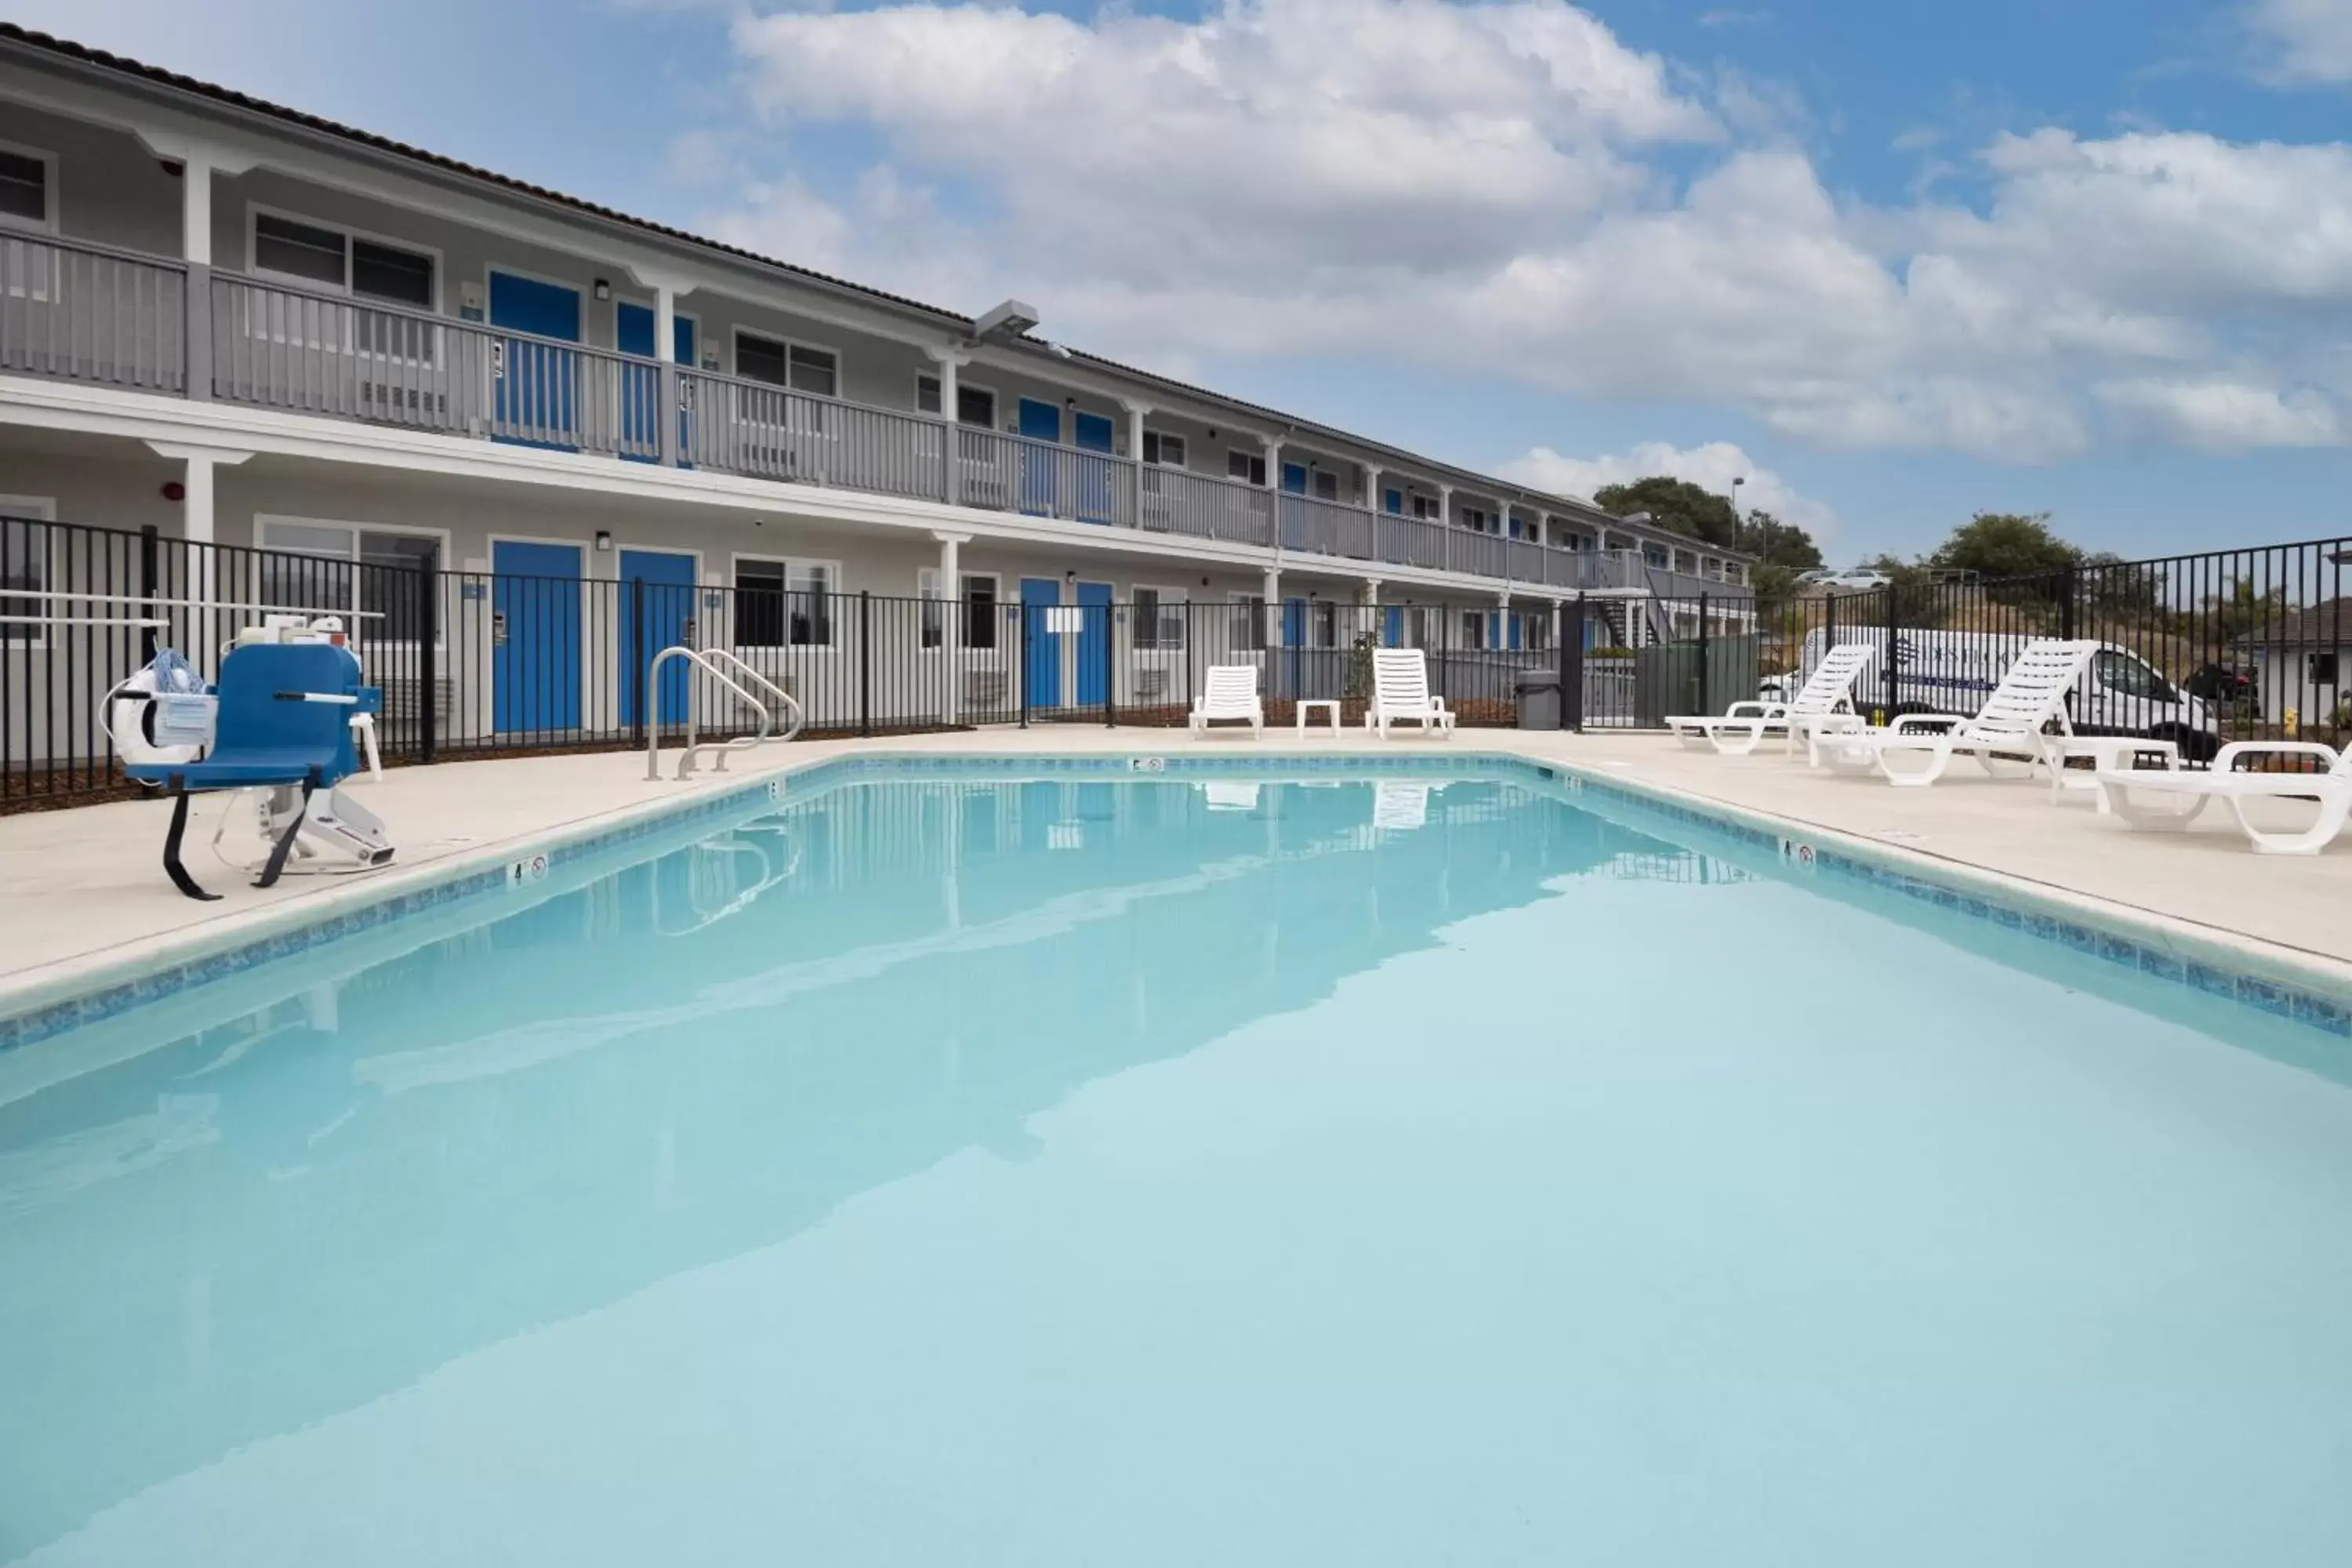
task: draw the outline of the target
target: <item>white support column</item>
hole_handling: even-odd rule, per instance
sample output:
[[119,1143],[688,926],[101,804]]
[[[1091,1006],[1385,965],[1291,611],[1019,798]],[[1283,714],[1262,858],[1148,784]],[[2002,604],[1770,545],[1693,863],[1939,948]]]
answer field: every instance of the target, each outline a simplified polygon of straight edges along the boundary
[[1439,521],[1450,528],[1454,521],[1453,503],[1453,486],[1441,482],[1437,486],[1440,500]]
[[1120,402],[1128,416],[1128,457],[1139,465],[1144,459],[1145,418],[1154,410],[1152,405],[1134,399],[1121,398]]
[[1281,630],[1280,569],[1276,566],[1268,566],[1264,570],[1262,582],[1263,613],[1265,618],[1264,642],[1269,652],[1281,647]]
[[943,676],[942,720],[949,724],[959,723],[963,671],[962,641],[963,598],[961,588],[960,547],[970,535],[941,531],[932,535],[940,545],[940,576],[942,605],[940,649]]
[[183,258],[187,263],[184,305],[184,338],[183,347],[186,395],[193,399],[207,400],[212,396],[214,381],[212,327],[213,312],[211,275],[213,209],[213,164],[203,149],[192,147],[182,160]]
[[1269,510],[1272,521],[1272,545],[1278,562],[1283,553],[1285,538],[1285,522],[1281,470],[1283,442],[1273,437],[1261,437],[1264,446],[1269,496]]
[[675,413],[682,408],[684,387],[676,361],[676,287],[667,279],[655,283],[654,357],[660,367],[657,373],[660,392],[658,405],[663,411],[657,439],[661,461],[666,466],[675,467],[690,458],[682,451],[683,422]]
[[1381,483],[1382,469],[1377,465],[1366,464],[1362,466],[1365,509],[1378,515],[1382,510]]
[[[158,456],[184,463],[182,537],[191,545],[184,595],[194,603],[188,610],[189,654],[199,657],[200,668],[208,668],[214,651],[235,632],[236,617],[247,612],[226,612],[211,608],[209,603],[218,597],[215,544],[216,541],[215,467],[239,465],[252,457],[251,451],[185,446],[151,441],[147,444]],[[242,599],[251,596],[240,592],[231,596]]]
[[948,505],[960,504],[961,474],[959,410],[958,372],[967,356],[950,348],[937,348],[925,351],[936,364],[940,392],[940,417],[945,423],[942,434],[942,495]]

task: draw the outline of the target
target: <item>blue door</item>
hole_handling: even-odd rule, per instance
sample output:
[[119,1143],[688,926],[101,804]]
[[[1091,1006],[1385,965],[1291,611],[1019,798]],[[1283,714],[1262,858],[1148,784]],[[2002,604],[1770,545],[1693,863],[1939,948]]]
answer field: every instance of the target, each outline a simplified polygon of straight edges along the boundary
[[1280,542],[1289,548],[1312,548],[1312,542],[1307,536],[1307,510],[1303,505],[1290,501],[1287,497],[1306,495],[1307,489],[1307,469],[1301,465],[1286,462],[1281,465],[1279,482],[1281,495],[1277,500],[1281,521]]
[[1518,652],[1522,646],[1522,617],[1517,614],[1509,614],[1505,616],[1509,650]]
[[693,556],[670,552],[623,550],[620,562],[622,625],[618,640],[623,653],[619,680],[622,724],[634,726],[640,722],[674,723],[683,721],[688,689],[688,667],[683,659],[674,659],[662,670],[656,708],[641,714],[641,692],[650,663],[662,650],[691,640],[696,589]]
[[1061,644],[1058,633],[1052,628],[1052,611],[1060,605],[1060,584],[1056,580],[1024,578],[1021,584],[1021,601],[1024,607],[1027,641],[1024,665],[1024,698],[1030,707],[1051,708],[1060,705]]
[[[624,457],[646,462],[658,460],[658,409],[660,402],[660,374],[657,364],[627,366],[624,373]],[[655,310],[625,300],[616,307],[616,348],[624,354],[651,361],[655,353]],[[692,367],[696,362],[695,323],[688,318],[674,318],[675,359],[680,366]],[[689,452],[687,410],[679,410],[679,453]]]
[[1294,697],[1304,695],[1301,684],[1303,652],[1307,638],[1307,602],[1302,598],[1287,598],[1284,601],[1282,623],[1283,659],[1286,675],[1282,690]]
[[[579,354],[547,343],[512,337],[498,342],[494,373],[494,434],[497,438],[520,444],[571,448],[576,445],[575,411]],[[566,342],[578,342],[582,334],[579,292],[567,287],[492,271],[488,280],[489,324]]]
[[1111,630],[1113,591],[1110,584],[1081,582],[1076,586],[1077,604],[1080,607],[1080,627],[1077,641],[1076,683],[1079,706],[1095,706],[1106,703],[1109,691],[1108,652],[1112,646]]
[[1402,491],[1394,489],[1390,489],[1383,491],[1383,510],[1390,515],[1402,515],[1403,511],[1403,495]]
[[1403,618],[1402,606],[1389,606],[1384,611],[1382,638],[1383,646],[1393,648],[1403,647]]
[[577,729],[580,718],[582,550],[576,545],[499,542],[493,545],[493,727],[502,734]]
[[1056,515],[1057,508],[1059,444],[1061,437],[1062,408],[1056,405],[1022,397],[1018,405],[1018,432],[1029,441],[1049,445],[1022,447],[1022,510],[1034,515]]
[[1072,440],[1080,451],[1102,454],[1101,458],[1076,458],[1077,491],[1076,514],[1079,521],[1108,525],[1113,518],[1115,460],[1115,445],[1112,420],[1103,416],[1077,412],[1073,417]]

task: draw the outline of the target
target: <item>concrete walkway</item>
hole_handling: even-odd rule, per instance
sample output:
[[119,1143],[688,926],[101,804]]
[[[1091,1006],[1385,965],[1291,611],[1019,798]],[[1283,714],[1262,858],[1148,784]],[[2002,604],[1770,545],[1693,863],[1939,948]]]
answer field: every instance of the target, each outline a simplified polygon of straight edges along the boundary
[[[161,874],[159,858],[169,806],[156,800],[0,818],[0,1015],[69,994],[94,971],[161,966],[311,919],[340,903],[442,876],[460,863],[495,865],[551,837],[583,833],[761,774],[850,752],[1165,754],[1304,752],[1381,754],[1381,744],[1353,731],[1337,740],[1272,731],[1262,747],[1229,731],[1198,742],[1181,731],[1056,726],[876,740],[795,743],[738,755],[729,774],[704,773],[688,784],[646,782],[643,754],[615,753],[464,763],[394,770],[364,797],[393,826],[401,857],[394,870],[361,878],[289,878],[275,889],[258,890],[206,849],[225,801],[199,801],[186,853],[191,870],[224,900],[205,905],[181,898]],[[1582,766],[1636,784],[1771,816],[1797,829],[1869,839],[1897,853],[1995,872],[2051,894],[2173,923],[2352,975],[2352,840],[2316,858],[2256,857],[2221,813],[2189,834],[2138,833],[2095,814],[2087,794],[2053,805],[2039,784],[1990,779],[1965,762],[1933,789],[1896,789],[1875,778],[1816,774],[1773,753],[1734,759],[1686,749],[1661,736],[1464,731],[1451,749],[1510,752]],[[1439,744],[1410,739],[1389,749],[1432,752]]]

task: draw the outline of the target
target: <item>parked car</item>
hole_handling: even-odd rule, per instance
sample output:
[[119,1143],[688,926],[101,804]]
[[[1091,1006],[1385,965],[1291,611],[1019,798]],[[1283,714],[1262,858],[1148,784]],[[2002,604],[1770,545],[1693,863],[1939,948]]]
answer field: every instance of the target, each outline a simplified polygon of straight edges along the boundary
[[[1881,660],[1865,672],[1857,689],[1857,707],[1883,710],[1887,717],[1921,713],[1975,714],[2030,639],[2023,634],[1901,629],[1894,638],[1896,703],[1885,710],[1886,627],[1839,625],[1834,631],[1837,642],[1869,642],[1881,648]],[[2185,690],[2129,649],[2107,643],[2099,648],[2083,681],[2068,700],[2070,724],[2078,735],[2144,736],[2175,742],[2184,761],[2208,762],[2221,745],[2219,705],[2189,689]],[[1825,629],[1811,629],[1802,643],[1798,677],[1814,668],[1826,650]]]
[[2243,721],[2262,718],[2259,687],[2252,671],[2211,662],[2195,671],[2182,682],[2183,689],[2189,694],[2213,706],[2223,714]]
[[1890,587],[1895,580],[1888,574],[1873,569],[1857,568],[1827,573],[1818,579],[1820,585],[1837,591],[1864,591]]

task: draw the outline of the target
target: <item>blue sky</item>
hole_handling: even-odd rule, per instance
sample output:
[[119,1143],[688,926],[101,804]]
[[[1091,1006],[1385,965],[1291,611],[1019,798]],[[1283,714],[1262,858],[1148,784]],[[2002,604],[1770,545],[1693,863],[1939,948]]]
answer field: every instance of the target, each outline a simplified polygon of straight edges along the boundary
[[305,5],[288,0],[0,0],[0,14],[800,261],[967,310],[1014,292],[1042,308],[1046,333],[1456,460],[1576,490],[1662,466],[1713,486],[1747,473],[1749,496],[1824,532],[1832,558],[1926,549],[1975,509],[2052,510],[2071,538],[2131,555],[2352,531],[2352,0],[2106,0],[1676,5],[1661,0],[1447,7],[1433,0],[1234,0],[1230,5],[787,7],[647,0]]

